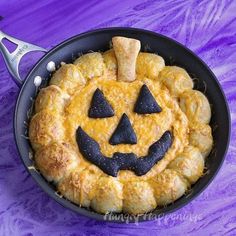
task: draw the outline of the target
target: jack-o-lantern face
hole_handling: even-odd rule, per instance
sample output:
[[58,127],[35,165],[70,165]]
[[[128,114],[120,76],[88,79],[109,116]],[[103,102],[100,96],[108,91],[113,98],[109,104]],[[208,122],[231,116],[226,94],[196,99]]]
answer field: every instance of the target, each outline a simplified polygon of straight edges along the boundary
[[[64,122],[66,136],[74,146],[78,148],[84,160],[99,167],[105,173],[112,176],[117,176],[120,170],[126,170],[127,175],[133,174],[137,176],[142,176],[147,174],[152,175],[164,169],[166,165],[173,157],[178,149],[182,148],[186,141],[187,125],[187,121],[176,101],[170,95],[169,90],[158,81],[156,76],[164,66],[164,61],[158,55],[150,54],[151,58],[144,66],[143,54],[139,54],[140,46],[139,41],[132,39],[117,38],[113,38],[114,54],[107,57],[101,58],[99,53],[92,53],[81,57],[74,63],[77,65],[87,81],[86,86],[82,85],[77,91],[73,92],[73,96],[70,102],[66,108],[66,119]],[[148,68],[153,62],[153,57],[157,64],[155,70]],[[107,72],[102,61],[105,61],[107,68],[111,67]],[[139,69],[143,66],[143,70]]]
[[[79,149],[85,158],[95,164],[106,173],[112,176],[117,176],[119,170],[123,170],[126,169],[134,171],[138,175],[144,175],[162,158],[163,158],[166,152],[172,144],[172,137],[170,132],[166,131],[159,140],[154,143],[149,147],[147,155],[139,158],[133,153],[125,153],[117,152],[113,154],[112,158],[105,157],[101,152],[99,144],[92,138],[80,127],[77,130],[76,136]],[[123,113],[117,126],[110,138],[108,142],[112,145],[127,144],[137,144],[137,137],[128,117],[125,113]],[[100,89],[96,89],[93,95],[88,114],[89,118],[104,118],[113,117],[115,113],[112,107],[106,99]],[[134,112],[142,115],[147,114],[160,113],[162,108],[157,103],[146,85],[143,85],[140,90],[139,95],[134,107]]]
[[54,73],[49,86],[41,90],[35,102],[35,109],[36,113],[31,120],[29,130],[29,137],[35,153],[35,161],[39,170],[48,180],[56,183],[59,190],[64,196],[74,202],[86,207],[90,206],[97,211],[103,213],[111,211],[119,212],[123,211],[133,214],[145,213],[153,209],[158,205],[165,205],[182,196],[189,186],[195,182],[203,174],[204,160],[211,150],[213,141],[209,124],[211,113],[210,107],[207,99],[201,92],[194,90],[192,80],[184,69],[174,66],[165,66],[164,60],[159,56],[155,54],[140,52],[140,44],[138,40],[120,37],[113,37],[113,49],[104,53],[92,52],[79,57],[73,64],[64,65]]

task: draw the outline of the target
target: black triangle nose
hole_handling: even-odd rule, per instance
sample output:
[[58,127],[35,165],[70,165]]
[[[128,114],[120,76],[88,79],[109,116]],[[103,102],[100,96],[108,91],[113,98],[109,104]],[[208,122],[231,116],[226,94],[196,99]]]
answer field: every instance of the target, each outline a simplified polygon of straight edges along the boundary
[[118,124],[109,141],[109,142],[111,145],[124,144],[136,144],[137,142],[137,138],[133,128],[127,115],[124,113],[121,118]]

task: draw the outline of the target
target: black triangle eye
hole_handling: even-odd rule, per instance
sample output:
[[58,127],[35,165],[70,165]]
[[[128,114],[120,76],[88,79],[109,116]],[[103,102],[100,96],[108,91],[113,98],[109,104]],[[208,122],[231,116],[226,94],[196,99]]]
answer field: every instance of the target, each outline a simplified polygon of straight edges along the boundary
[[141,87],[139,95],[134,108],[134,112],[138,113],[139,114],[144,114],[159,113],[162,111],[161,107],[158,105],[155,99],[146,85],[145,84]]
[[124,144],[136,144],[137,142],[137,138],[133,128],[127,115],[124,113],[121,118],[117,127],[111,137],[109,141],[109,142],[111,145]]
[[96,90],[93,95],[90,107],[88,112],[88,116],[91,118],[105,118],[114,116],[114,111],[112,107],[106,99],[103,93],[100,89],[96,89]]

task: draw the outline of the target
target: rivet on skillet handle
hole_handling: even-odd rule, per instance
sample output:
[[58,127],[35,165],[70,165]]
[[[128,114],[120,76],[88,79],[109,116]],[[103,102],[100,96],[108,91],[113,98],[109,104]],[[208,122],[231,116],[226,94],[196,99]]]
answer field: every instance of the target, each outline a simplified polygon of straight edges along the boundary
[[[25,42],[12,37],[0,31],[0,52],[1,52],[3,56],[8,69],[14,80],[18,86],[22,85],[24,80],[20,77],[19,72],[19,64],[23,56],[28,53],[34,51],[38,51],[47,52],[47,50],[38,46],[28,43]],[[4,38],[17,45],[17,48],[11,54],[2,42]]]

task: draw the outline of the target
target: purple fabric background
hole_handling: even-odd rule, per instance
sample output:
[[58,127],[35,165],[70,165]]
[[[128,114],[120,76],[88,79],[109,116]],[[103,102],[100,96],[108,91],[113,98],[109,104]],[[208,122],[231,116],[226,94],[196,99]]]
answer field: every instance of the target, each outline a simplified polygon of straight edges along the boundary
[[[236,125],[236,49],[236,1],[224,0],[207,0],[201,1],[187,0],[165,0],[161,1],[147,0],[129,0],[124,1],[118,0],[107,1],[103,0],[83,1],[62,1],[50,0],[46,1],[26,0],[21,1],[7,0],[0,0],[0,29],[13,36],[49,49],[67,38],[79,33],[95,28],[115,26],[126,26],[143,28],[155,31],[173,38],[185,45],[199,55],[210,67],[215,73],[224,89],[230,106],[232,119],[232,135],[230,148],[224,165],[212,184],[193,202],[170,216],[151,222],[127,225],[99,222],[76,214],[62,207],[48,197],[35,183],[23,167],[16,149],[13,134],[13,112],[19,89],[11,79],[5,67],[2,57],[0,57],[0,235],[103,235],[184,235],[188,234],[197,235],[236,235],[236,135],[235,131]],[[35,60],[31,59],[31,54],[22,61],[23,72],[29,71]]]

